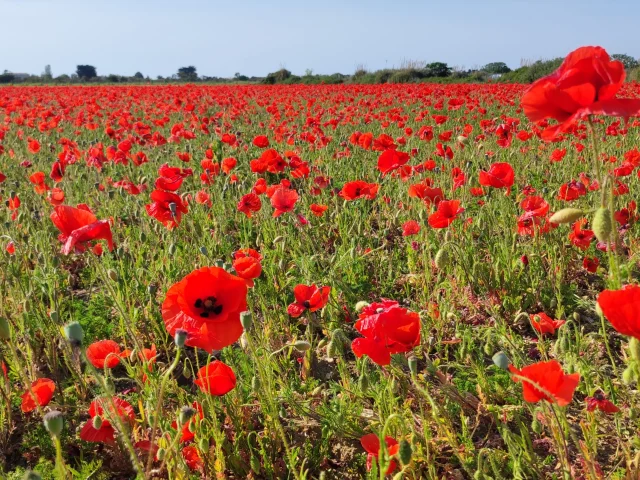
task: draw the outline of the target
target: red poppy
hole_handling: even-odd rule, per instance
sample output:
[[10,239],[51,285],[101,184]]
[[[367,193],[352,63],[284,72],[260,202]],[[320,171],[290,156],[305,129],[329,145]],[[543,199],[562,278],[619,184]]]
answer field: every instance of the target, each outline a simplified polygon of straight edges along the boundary
[[528,88],[520,102],[524,112],[531,121],[535,122],[548,118],[556,119],[560,124],[545,129],[542,133],[542,139],[550,140],[562,133],[566,132],[580,119],[592,114],[628,117],[640,114],[640,99],[615,99],[616,95],[622,86],[625,78],[624,65],[619,61],[611,61],[609,55],[603,48],[590,46],[580,48],[570,53],[559,68],[549,76],[539,79]]
[[530,320],[533,328],[541,334],[549,334],[553,335],[559,327],[567,323],[563,320],[555,320],[549,317],[546,313],[541,312],[537,314],[530,314]]
[[370,200],[372,200],[377,196],[379,185],[374,183],[370,183],[360,180],[345,183],[339,194],[343,199],[351,201],[363,198]]
[[191,445],[185,446],[182,450],[182,456],[189,469],[193,471],[198,471],[204,469],[204,464],[196,446]]
[[530,195],[521,201],[520,205],[530,216],[541,217],[546,216],[549,211],[550,206],[542,197]]
[[325,205],[315,204],[310,204],[310,209],[313,215],[319,217],[323,217],[324,213],[328,208],[329,207]]
[[22,396],[21,410],[25,413],[31,412],[36,409],[38,405],[42,407],[48,405],[52,398],[56,387],[54,382],[47,378],[40,378],[31,384],[30,390],[26,391]]
[[188,209],[187,205],[183,203],[181,197],[173,193],[157,189],[152,192],[150,196],[153,203],[145,205],[148,215],[159,221],[170,230],[177,227],[180,224],[182,215],[188,213]]
[[260,198],[257,194],[253,193],[245,194],[238,203],[237,206],[238,211],[244,213],[248,219],[252,217],[253,212],[257,212],[261,210],[262,204]]
[[259,148],[267,148],[269,145],[269,141],[267,137],[263,135],[259,135],[254,138],[252,144]]
[[436,212],[430,215],[428,219],[429,225],[434,228],[446,228],[455,220],[460,213],[464,212],[464,208],[460,207],[460,202],[456,200],[447,201],[443,200],[438,203]]
[[402,235],[405,236],[410,236],[418,234],[420,230],[420,225],[414,220],[408,220],[410,221],[405,222],[402,227],[403,231]]
[[202,392],[215,396],[222,396],[236,387],[236,378],[232,369],[221,361],[216,360],[198,370],[196,381],[194,379],[194,384],[198,386]]
[[576,221],[573,225],[572,230],[569,234],[569,239],[572,244],[576,246],[582,250],[587,250],[595,236],[594,231],[587,229],[582,229],[582,226],[587,223],[587,219],[583,219]]
[[587,192],[585,184],[579,181],[573,181],[572,181],[562,185],[559,191],[558,196],[559,199],[567,201],[571,201],[576,199],[587,194]]
[[408,162],[410,158],[407,153],[394,150],[385,150],[380,156],[378,160],[377,167],[380,172],[384,175],[403,166]]
[[62,253],[68,255],[71,251],[84,252],[87,243],[102,239],[107,241],[108,248],[111,252],[114,247],[110,225],[107,221],[99,221],[94,214],[86,210],[69,206],[60,205],[55,207],[50,217],[55,226],[60,231],[59,240],[64,243],[62,249]]
[[14,255],[15,253],[15,245],[13,241],[9,241],[6,246],[5,248],[6,252],[10,255]]
[[232,265],[237,274],[240,278],[244,279],[249,287],[253,287],[254,283],[253,280],[259,277],[262,271],[262,267],[259,254],[258,253],[258,258],[250,255],[240,255],[235,257]]
[[352,350],[359,359],[362,355],[368,355],[377,365],[388,365],[391,360],[391,354],[401,353],[411,351],[420,341],[420,332],[421,324],[419,315],[399,306],[398,302],[390,300],[385,300],[371,304],[364,308],[359,315],[359,319],[355,324],[355,328],[365,337],[353,339]]
[[625,285],[621,290],[605,290],[599,294],[597,301],[606,319],[611,323],[615,330],[624,335],[633,337],[640,340],[640,286],[636,285]]
[[512,166],[508,163],[493,163],[490,167],[488,171],[480,171],[479,178],[479,183],[484,186],[490,186],[496,188],[506,188],[508,195],[514,182],[514,171]]
[[616,406],[609,400],[605,397],[602,391],[597,391],[593,397],[586,397],[585,401],[587,404],[587,411],[591,412],[597,409],[604,412],[609,414],[616,413],[621,410]]
[[583,268],[589,272],[591,273],[595,273],[596,272],[599,265],[599,261],[597,257],[585,257],[583,260]]
[[38,194],[42,194],[49,189],[45,182],[45,176],[44,172],[36,172],[29,177],[29,181],[35,186],[35,192]]
[[318,287],[314,284],[310,285],[299,284],[293,290],[294,296],[296,301],[288,306],[288,314],[295,318],[299,317],[307,308],[310,312],[314,312],[323,308],[327,304],[331,288],[328,286]]
[[[360,440],[362,446],[367,453],[367,470],[371,470],[374,459],[378,459],[380,451],[380,438],[375,434],[371,433],[363,436]],[[392,457],[399,453],[399,444],[395,439],[386,435],[385,440],[388,456]],[[386,472],[385,475],[389,475],[397,468],[397,462],[392,459]]]
[[86,354],[87,358],[92,365],[97,368],[113,368],[120,363],[121,350],[119,346],[115,341],[109,340],[102,340],[93,343],[87,347]]
[[441,188],[432,188],[430,183],[423,183],[415,184],[410,186],[408,193],[410,197],[418,198],[424,201],[428,205],[426,206],[433,204],[437,205],[440,201],[444,199],[444,195]]
[[56,206],[60,205],[64,202],[65,198],[65,194],[64,193],[61,189],[55,187],[49,192],[48,196],[48,200],[52,205]]
[[[113,405],[107,398],[99,398],[93,401],[90,405],[89,412],[90,418],[81,429],[80,434],[81,439],[88,442],[105,443],[113,443],[115,440],[115,429],[112,425],[116,415],[124,422],[130,424],[135,421],[135,414],[132,406],[126,401],[117,397],[112,397]],[[99,428],[95,428],[93,419],[98,416],[101,420]]]
[[281,186],[279,186],[270,197],[271,206],[275,209],[272,216],[277,217],[287,212],[292,211],[299,197],[298,193],[294,190]]
[[37,154],[40,150],[41,146],[39,142],[35,139],[29,138],[28,141],[28,151],[33,154]]
[[167,329],[170,335],[175,335],[176,330],[181,329],[188,331],[186,345],[201,348],[210,353],[214,350],[219,350],[232,344],[239,339],[243,331],[239,314],[247,310],[247,286],[245,280],[218,267],[204,267],[190,273],[179,282],[170,287],[162,306],[162,315]]
[[543,400],[562,406],[568,405],[571,401],[575,390],[579,382],[580,375],[577,373],[567,375],[563,372],[560,364],[555,360],[545,362],[541,362],[527,366],[519,370],[512,365],[508,366],[513,375],[512,378],[514,382],[523,382],[523,397],[525,401],[532,403],[536,403]]

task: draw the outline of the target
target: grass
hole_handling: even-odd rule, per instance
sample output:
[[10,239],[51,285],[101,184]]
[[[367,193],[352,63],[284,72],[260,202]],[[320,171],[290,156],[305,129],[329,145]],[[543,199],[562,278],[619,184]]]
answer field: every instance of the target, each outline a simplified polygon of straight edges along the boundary
[[[508,117],[521,122],[515,131],[533,129],[517,106],[524,87],[518,85],[242,86],[11,87],[0,89],[0,107],[6,119],[0,130],[0,171],[8,177],[0,186],[3,202],[17,194],[21,201],[15,220],[9,208],[1,208],[0,314],[10,325],[10,336],[0,343],[0,356],[8,367],[0,416],[0,476],[19,479],[28,468],[47,478],[327,478],[384,478],[386,458],[369,471],[360,438],[367,433],[390,436],[411,446],[411,461],[396,460],[398,478],[633,478],[638,445],[637,390],[622,381],[628,340],[602,324],[595,310],[595,296],[611,282],[608,256],[592,244],[583,252],[569,242],[567,225],[533,237],[516,233],[525,186],[532,186],[556,211],[570,205],[556,197],[561,185],[592,171],[588,148],[578,153],[574,143],[588,144],[585,126],[560,144],[546,144],[534,137],[503,148],[496,144],[495,127]],[[254,322],[239,341],[211,355],[187,346],[163,388],[161,384],[178,351],[162,320],[161,306],[169,287],[197,268],[232,262],[232,252],[252,247],[262,254],[262,273],[246,298]],[[28,180],[35,171],[50,172],[64,137],[76,142],[80,155],[56,186],[65,192],[64,205],[88,204],[99,219],[113,218],[114,252],[61,254],[57,230],[49,218],[54,206]],[[355,337],[356,303],[392,299],[421,316],[421,341],[411,352],[395,355],[389,365],[381,368],[366,357],[356,358],[350,345]],[[521,386],[491,361],[500,350],[519,368],[541,360],[558,359],[565,372],[580,372],[581,380],[569,407],[524,403]],[[144,211],[159,168],[163,163],[194,169],[177,193],[189,197],[189,210],[178,227],[170,231]],[[93,370],[65,339],[61,327],[75,320],[83,327],[86,345],[107,338],[128,349],[156,346],[158,355],[151,372],[133,354],[112,369]],[[87,443],[79,438],[91,401],[104,394],[125,398],[135,409],[135,421],[110,444]],[[418,150],[409,163],[415,166],[433,157],[439,168],[414,174],[406,182],[395,176],[381,177],[375,165],[380,154],[349,142],[355,131],[405,138],[400,151]],[[250,219],[235,208],[260,175],[271,185],[287,177],[300,195],[294,212],[273,219],[269,200],[262,195],[263,208]],[[263,152],[251,143],[255,135],[266,135],[279,154],[291,149],[310,166],[309,178],[252,173],[248,164]],[[426,223],[432,209],[408,194],[409,186],[428,178],[466,211],[446,229],[433,229]],[[203,461],[199,469],[188,468],[174,426],[180,408],[197,400],[205,410],[191,443]],[[223,397],[205,395],[192,383],[200,367],[215,359],[221,360],[234,370],[238,385]],[[105,162],[101,171],[86,164],[86,153],[92,145],[116,146],[123,138],[133,138],[133,152],[146,152],[150,162],[140,165]],[[618,164],[639,143],[638,123],[631,123],[626,135],[616,134],[609,120],[597,125],[599,148]],[[331,285],[330,300],[322,310],[293,319],[287,312],[296,284]],[[517,175],[511,193],[486,187],[483,197],[472,196],[480,172],[496,162],[510,162]],[[26,383],[42,377],[52,378],[57,388],[50,404],[28,414],[19,410]],[[211,185],[202,185],[200,161],[211,146],[225,157],[237,157],[236,182],[222,172]],[[381,184],[376,199],[346,202],[336,193],[346,182],[359,179]],[[455,157],[448,161],[434,155],[438,135],[451,129],[454,140],[468,123],[473,129],[466,147],[449,140]],[[154,424],[161,458],[147,466],[147,455],[140,455],[138,475],[127,445],[150,439]],[[41,416],[53,409],[63,412],[62,467]],[[637,279],[637,225],[632,219],[624,238],[629,253],[622,261],[628,280]],[[555,334],[539,337],[523,312],[568,320]],[[622,410],[615,415],[587,411],[585,399],[600,390]],[[167,138],[179,122],[196,138],[154,147],[147,136],[157,131]],[[126,178],[149,189],[134,196],[108,182]],[[635,198],[636,174],[623,178],[631,192],[616,198],[619,209]],[[599,200],[596,190],[570,204],[587,211]],[[332,179],[329,187],[312,196],[313,179],[320,174]],[[416,219],[422,228],[416,236],[402,237],[402,224]],[[583,256],[599,257],[599,271],[590,274],[582,268]],[[422,141],[416,134],[422,125],[434,125],[436,140]],[[454,190],[451,168],[463,170],[467,184]],[[239,133],[237,146],[217,143],[224,133]],[[211,195],[211,208],[193,201],[199,189]],[[565,158],[556,164],[548,160],[555,148],[568,148]],[[439,269],[434,262],[442,247],[449,252],[449,261]],[[322,218],[310,214],[312,202],[329,206]],[[448,111],[447,100],[462,97],[466,106]],[[303,352],[289,345],[298,340],[309,340],[311,349]],[[42,148],[35,154],[28,150],[28,137],[38,140]],[[175,153],[189,151],[192,161],[184,166]],[[435,126],[432,114],[448,115],[446,123]],[[15,255],[3,251],[10,240],[15,244]],[[58,124],[37,129],[45,118]],[[201,129],[204,117],[211,118],[206,132]],[[304,215],[310,224],[303,226],[296,214]],[[637,83],[624,88],[637,93]]]

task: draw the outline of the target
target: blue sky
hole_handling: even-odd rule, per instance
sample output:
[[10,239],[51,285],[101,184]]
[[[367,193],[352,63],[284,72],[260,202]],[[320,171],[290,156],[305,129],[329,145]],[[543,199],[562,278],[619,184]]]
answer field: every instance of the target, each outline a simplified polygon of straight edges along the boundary
[[400,65],[403,59],[447,62],[453,66],[475,67],[494,61],[503,61],[513,68],[519,66],[522,59],[536,59],[562,56],[581,45],[601,45],[611,53],[625,53],[640,57],[640,43],[635,32],[640,14],[640,0],[398,0],[385,2],[376,0],[264,1],[172,0],[0,0],[0,70],[40,74],[47,63],[52,66],[54,76],[73,73],[77,64],[93,64],[101,75],[112,73],[131,75],[138,71],[153,77],[172,75],[180,66],[195,65],[201,75],[230,77],[235,73],[262,76],[283,66],[299,75],[309,68],[316,73],[351,73],[361,64],[371,70]]

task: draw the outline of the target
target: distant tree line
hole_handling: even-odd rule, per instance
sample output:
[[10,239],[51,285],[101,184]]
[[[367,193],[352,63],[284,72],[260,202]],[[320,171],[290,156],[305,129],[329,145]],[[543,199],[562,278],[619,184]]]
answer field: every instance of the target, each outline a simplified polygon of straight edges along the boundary
[[[295,75],[284,67],[263,77],[248,76],[237,73],[231,78],[198,75],[196,66],[180,67],[175,74],[167,77],[157,76],[154,80],[138,71],[132,76],[112,74],[99,76],[95,65],[78,65],[75,72],[70,75],[53,76],[51,66],[47,65],[41,75],[30,75],[10,72],[6,69],[0,76],[0,84],[26,83],[31,84],[106,83],[166,83],[177,82],[294,84],[331,84],[354,83],[366,84],[431,82],[436,83],[480,83],[490,81],[521,83],[530,83],[553,72],[562,62],[562,57],[549,60],[540,60],[533,62],[527,62],[513,71],[503,62],[492,62],[482,67],[468,69],[452,67],[444,62],[404,62],[401,67],[369,71],[363,67],[358,67],[352,75],[337,73],[329,75],[314,74],[312,70],[307,70],[303,76]],[[628,80],[640,81],[640,64],[638,60],[626,54],[613,54],[612,58],[621,61],[627,71]]]

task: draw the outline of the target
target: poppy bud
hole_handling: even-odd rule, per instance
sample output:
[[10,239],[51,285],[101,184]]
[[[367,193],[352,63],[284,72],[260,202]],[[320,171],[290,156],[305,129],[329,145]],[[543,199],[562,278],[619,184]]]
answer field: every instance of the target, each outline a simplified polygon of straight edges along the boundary
[[250,329],[253,323],[253,320],[251,312],[247,311],[240,313],[240,321],[242,325],[244,330],[246,330]]
[[10,340],[11,334],[10,327],[8,322],[4,317],[0,317],[0,339],[5,340]]
[[369,385],[368,377],[363,373],[362,373],[358,380],[358,385],[362,393],[366,393],[368,389]]
[[191,433],[195,434],[196,432],[196,422],[192,422],[188,424],[188,431]]
[[508,369],[510,362],[510,361],[506,354],[500,351],[493,355],[492,360],[495,365],[501,369],[505,370],[509,370]]
[[573,223],[584,215],[584,213],[581,209],[573,208],[563,208],[557,212],[552,215],[549,219],[550,223],[560,224],[564,224]]
[[534,412],[534,416],[532,421],[531,426],[532,431],[538,434],[542,433],[542,425],[538,419],[536,414]]
[[399,448],[399,457],[402,464],[404,466],[408,465],[411,461],[412,456],[413,452],[410,443],[406,439],[402,439],[400,443]]
[[629,350],[632,358],[637,361],[640,361],[640,341],[633,337],[630,339],[629,346]]
[[416,376],[418,372],[418,360],[415,356],[411,355],[408,359],[408,365],[411,372],[412,376]]
[[102,418],[98,415],[92,418],[92,425],[94,429],[98,430],[101,428],[103,421],[102,423]]
[[203,255],[207,256],[208,254],[208,248],[207,250],[206,246],[202,246],[200,247],[200,251]]
[[62,413],[56,410],[53,410],[44,415],[43,419],[45,427],[48,432],[55,437],[59,437],[62,431],[63,427],[63,417]]
[[223,268],[224,265],[224,261],[220,259],[219,259],[214,262],[214,266],[218,267],[219,268]]
[[107,272],[108,277],[113,281],[116,282],[118,281],[118,275],[116,271],[112,269],[109,269]]
[[333,341],[330,341],[327,345],[327,355],[330,359],[331,358],[338,356],[340,353],[340,349],[337,343]]
[[251,469],[254,473],[259,474],[261,470],[261,465],[259,460],[257,456],[255,455],[251,455],[250,459],[250,463]]
[[22,480],[42,480],[42,477],[36,472],[29,470],[28,471],[27,470],[22,478]]
[[435,265],[438,270],[443,270],[448,265],[449,257],[447,250],[443,248],[441,248],[437,253],[435,257]]
[[141,231],[139,235],[139,238],[142,243],[144,243],[146,240],[146,233],[145,235],[144,231]]
[[115,191],[113,190],[111,190],[107,192],[109,200],[110,199],[113,199],[115,195]]
[[311,349],[311,345],[309,342],[302,340],[296,340],[292,345],[295,349],[301,352],[307,351]]
[[175,254],[176,250],[176,245],[172,243],[169,247],[168,253],[172,256]]
[[460,143],[465,145],[468,144],[468,137],[466,137],[461,135],[457,137],[457,141]]
[[59,320],[59,316],[57,311],[56,310],[52,310],[49,314],[49,317],[55,322],[57,322]]
[[625,384],[629,385],[635,382],[637,378],[637,374],[636,369],[634,363],[631,363],[624,371],[622,377]]
[[64,328],[64,332],[65,336],[70,343],[74,346],[78,347],[82,345],[83,338],[84,334],[82,327],[78,322],[72,322],[67,324]]
[[186,330],[182,329],[177,329],[174,336],[174,341],[178,349],[179,348],[184,348],[188,333]]
[[260,382],[258,377],[255,375],[254,375],[251,382],[252,390],[256,394],[260,387]]
[[183,364],[183,368],[182,375],[185,377],[183,378],[190,379],[192,376],[192,372],[188,359],[185,359],[184,363]]
[[248,341],[246,337],[246,333],[243,333],[240,338],[240,345],[245,351],[249,346]]
[[360,301],[356,304],[355,309],[355,311],[359,313],[362,309],[370,305],[368,302],[364,301]]
[[272,243],[275,245],[276,244],[280,243],[284,243],[285,239],[284,236],[279,236],[275,238]]
[[596,237],[600,242],[607,243],[609,242],[611,234],[613,227],[610,214],[608,209],[600,207],[596,212],[592,224],[592,229]]

